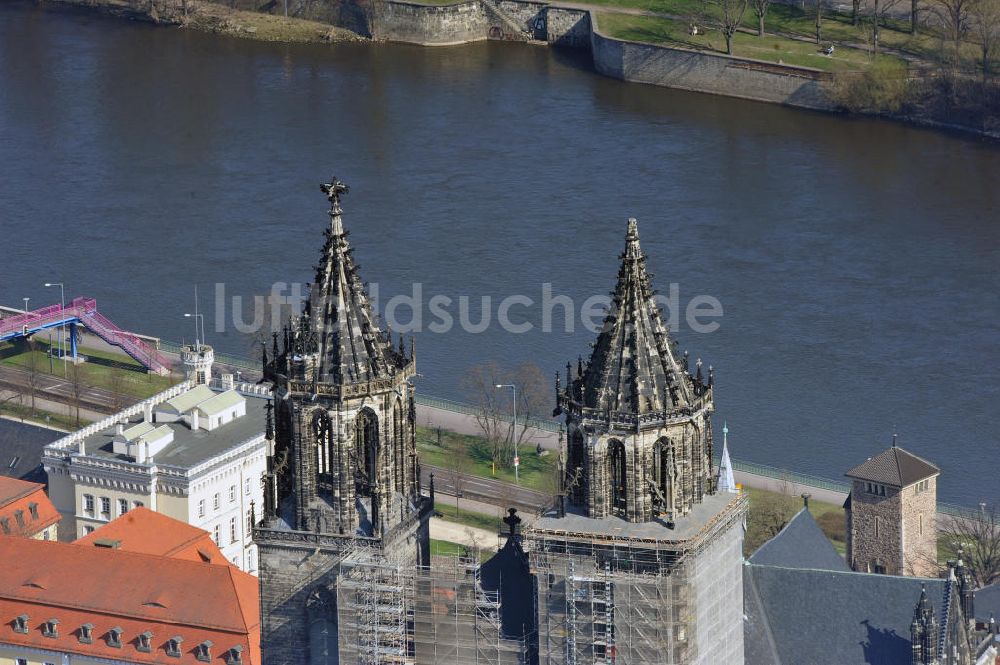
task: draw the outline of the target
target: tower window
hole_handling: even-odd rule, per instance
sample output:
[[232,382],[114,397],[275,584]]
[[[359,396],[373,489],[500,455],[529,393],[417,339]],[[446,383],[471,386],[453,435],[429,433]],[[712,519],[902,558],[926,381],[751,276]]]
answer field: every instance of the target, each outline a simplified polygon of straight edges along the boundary
[[922,513],[918,515],[918,531],[919,535],[923,535],[923,517]]
[[874,519],[874,535],[876,539],[880,537],[880,518],[876,516]]

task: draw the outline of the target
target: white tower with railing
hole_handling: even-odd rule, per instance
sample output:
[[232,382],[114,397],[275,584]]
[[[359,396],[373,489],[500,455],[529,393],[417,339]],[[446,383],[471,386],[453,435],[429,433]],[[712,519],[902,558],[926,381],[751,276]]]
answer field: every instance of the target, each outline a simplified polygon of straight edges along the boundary
[[212,347],[204,344],[186,345],[181,348],[181,358],[186,380],[192,381],[195,385],[202,384],[210,384],[212,379],[211,372],[214,359],[214,351]]

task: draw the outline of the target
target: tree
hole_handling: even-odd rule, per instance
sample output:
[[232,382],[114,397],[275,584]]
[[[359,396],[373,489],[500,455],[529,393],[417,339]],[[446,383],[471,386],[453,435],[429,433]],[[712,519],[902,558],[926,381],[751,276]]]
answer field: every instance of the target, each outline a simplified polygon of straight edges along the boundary
[[795,514],[795,510],[798,502],[793,498],[780,493],[766,492],[755,498],[751,501],[747,518],[747,529],[744,548],[747,555],[751,554],[765,542],[778,534]]
[[516,434],[518,447],[531,442],[535,428],[531,422],[544,416],[547,412],[551,412],[551,391],[548,378],[537,365],[530,363],[523,363],[517,367],[506,382],[515,385],[517,389],[517,410],[518,430]]
[[952,43],[954,51],[953,56],[953,64],[957,68],[961,61],[961,43],[969,28],[970,11],[976,0],[937,0],[933,10],[940,21],[944,34]]
[[741,25],[750,0],[703,0],[706,5],[714,6],[717,11],[706,11],[726,40],[726,53],[733,56],[732,40],[735,33]]
[[977,589],[1000,582],[1000,508],[997,504],[989,505],[983,503],[978,510],[969,510],[951,519],[947,527],[941,529],[941,535],[952,559],[961,557],[969,572]]
[[758,27],[758,36],[764,36],[765,18],[771,4],[772,0],[750,0],[750,6],[757,19]]
[[856,27],[859,25],[861,17],[862,0],[852,0],[852,25]]
[[822,25],[822,0],[815,0],[815,37],[817,46],[821,43]]
[[111,400],[109,405],[113,413],[116,413],[124,409],[128,401],[125,391],[127,382],[126,381],[125,370],[116,366],[110,369],[106,376],[106,388],[111,394]]
[[911,0],[911,11],[910,9],[911,26],[910,31],[912,35],[918,35],[919,9],[919,0]]
[[87,387],[81,364],[74,362],[69,365],[68,376],[71,400],[70,405],[73,409],[75,414],[75,427],[80,428],[80,412],[82,396]]
[[494,387],[503,382],[500,368],[494,361],[472,367],[466,374],[462,381],[463,389],[475,408],[474,416],[484,438],[490,447],[493,464],[503,463],[505,451],[504,439],[508,429],[508,422],[505,415],[511,411],[503,409],[503,401],[506,396]]
[[24,368],[26,372],[25,383],[29,393],[32,413],[36,411],[36,393],[41,380],[38,359],[33,338],[27,338],[25,344],[26,354]]
[[[889,11],[898,4],[899,0],[873,0],[872,9],[869,17],[871,22],[870,28],[871,32],[871,41],[873,54],[877,56],[879,52],[880,42],[880,30],[881,26],[885,21]],[[969,0],[956,0],[964,2]]]
[[975,0],[970,10],[970,14],[973,30],[979,43],[981,58],[981,66],[984,84],[988,82],[992,74],[992,64],[997,50],[1000,45],[1000,0]]

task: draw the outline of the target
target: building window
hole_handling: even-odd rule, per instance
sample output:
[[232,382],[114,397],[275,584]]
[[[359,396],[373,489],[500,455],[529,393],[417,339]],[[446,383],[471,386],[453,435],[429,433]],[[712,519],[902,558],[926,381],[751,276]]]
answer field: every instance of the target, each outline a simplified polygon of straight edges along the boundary
[[166,655],[175,658],[180,658],[181,654],[181,644],[184,639],[180,636],[175,636],[169,640],[168,640],[166,648]]
[[38,515],[38,504],[34,502],[30,502],[28,505],[30,514],[32,520],[38,520],[39,516]]
[[85,534],[89,534],[94,532],[95,529],[92,525],[88,525],[84,527]]
[[248,477],[244,482],[244,491],[245,495],[250,495],[251,491],[251,481]]
[[886,496],[886,486],[881,484],[866,482],[865,487],[866,493],[878,496]]
[[129,509],[129,504],[127,499],[119,499],[118,502],[119,517],[127,513]]
[[205,517],[205,499],[200,499],[198,503],[198,517]]
[[10,527],[8,518],[4,517],[5,518],[0,518],[0,530],[4,534],[10,534]]
[[19,509],[15,511],[15,519],[19,528],[25,528],[24,511]]
[[872,564],[871,568],[871,572],[877,574],[882,574],[882,575],[886,574],[886,569],[884,565],[877,561]]
[[217,546],[221,546],[220,537],[220,528],[218,524],[216,524],[213,529],[213,539]]
[[106,497],[101,497],[101,517],[106,520],[110,520],[111,516],[111,502],[110,498]]
[[929,479],[925,479],[917,483],[916,488],[916,493],[921,493],[929,489]]
[[237,542],[238,539],[237,534],[237,521],[235,517],[232,517],[230,521],[230,542],[233,543]]
[[216,493],[213,498],[213,509],[215,510],[219,510],[220,508],[220,494]]
[[94,501],[94,497],[86,493],[83,497],[83,514],[89,517],[94,517],[94,510],[95,506]]
[[59,620],[56,618],[52,618],[43,623],[42,628],[42,635],[49,638],[56,638],[59,636],[58,629]]
[[235,485],[231,485],[229,491],[229,501],[233,504],[236,500],[236,487]]
[[918,531],[919,535],[923,535],[923,517],[922,513],[918,515]]
[[143,502],[141,501],[133,501],[133,508],[140,508],[144,506]]
[[23,658],[17,658],[16,661],[16,665],[28,665],[28,663],[27,659]]
[[880,518],[876,516],[874,519],[874,535],[877,540],[880,536]]

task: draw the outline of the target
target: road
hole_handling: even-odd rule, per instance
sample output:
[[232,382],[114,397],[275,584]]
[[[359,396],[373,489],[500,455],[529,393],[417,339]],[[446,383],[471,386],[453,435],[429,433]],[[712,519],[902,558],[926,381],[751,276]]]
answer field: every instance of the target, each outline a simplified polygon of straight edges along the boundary
[[434,474],[435,492],[453,496],[458,494],[455,480],[459,479],[458,485],[461,490],[462,498],[497,505],[513,507],[535,515],[551,503],[552,497],[546,494],[501,481],[458,473],[452,470],[423,464],[421,468],[421,482],[423,487],[429,487],[430,475]]
[[[106,413],[112,413],[136,402],[135,398],[123,395],[119,396],[106,389],[88,386],[84,386],[80,395],[80,406],[88,410]],[[47,401],[65,404],[75,404],[73,393],[73,386],[70,380],[62,377],[39,373],[35,375],[35,389],[36,397],[44,397]],[[28,371],[8,366],[0,366],[0,389],[27,394],[31,376]]]

